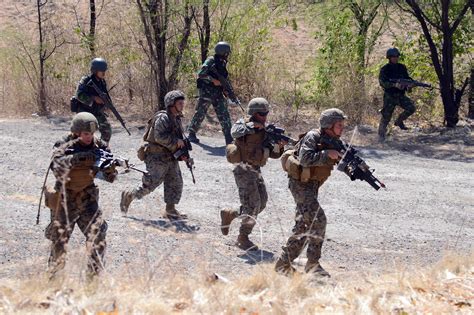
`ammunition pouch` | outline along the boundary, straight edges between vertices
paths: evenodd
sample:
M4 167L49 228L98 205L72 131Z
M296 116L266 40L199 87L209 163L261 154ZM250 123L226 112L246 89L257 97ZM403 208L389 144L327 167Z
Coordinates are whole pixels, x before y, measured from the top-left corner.
M287 150L282 156L282 168L287 172L289 177L302 182L314 181L318 181L322 185L327 179L330 175L333 168L333 165L329 165L306 167L302 167L295 154L296 150Z
M145 159L145 152L148 145L146 144L142 144L137 151L137 156L140 161L144 161Z
M71 112L77 112L75 113L79 112L80 107L80 103L74 95L70 100L70 106Z
M52 186L46 186L44 192L45 202L45 206L49 208L53 211L57 211L60 209L61 203L61 196L60 192L55 190Z
M226 157L228 162L233 164L240 163L242 160L241 154L238 146L232 143L226 146Z

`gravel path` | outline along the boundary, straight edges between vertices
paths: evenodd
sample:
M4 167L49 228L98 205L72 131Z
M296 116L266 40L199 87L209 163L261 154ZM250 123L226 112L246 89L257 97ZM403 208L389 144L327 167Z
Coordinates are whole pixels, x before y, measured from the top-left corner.
M320 191L320 202L328 217L327 240L324 245L322 264L336 277L363 270L379 271L394 268L413 268L438 261L447 250L462 254L471 252L474 233L474 210L473 183L474 165L466 160L433 159L391 149L364 147L362 153L379 178L387 184L388 190L375 191L367 183L350 181L345 174L336 171ZM172 225L160 216L164 207L162 187L142 200L133 202L128 217L122 217L119 210L120 192L139 183L142 177L136 172L124 174L113 184L97 181L101 190L100 203L109 226L108 234L107 269L113 271L125 266L131 270L152 270L158 274L162 272L182 272L193 273L201 270L217 272L230 277L242 274L264 262L270 262L278 256L293 224L294 204L287 186L287 180L277 160L270 161L263 171L269 195L267 208L260 217L254 238L263 250L249 256L234 246L239 226L234 222L229 236L221 236L219 228L219 210L226 207L237 207L239 203L231 166L224 157L223 138L202 137L202 145L194 147L196 185L192 184L188 170L182 165L185 187L179 208L189 215L188 223ZM45 269L49 243L43 236L43 231L48 222L49 210L43 207L40 225L34 225L39 194L53 143L67 133L69 123L30 119L26 120L0 120L0 138L3 150L0 154L0 206L2 213L0 224L0 278L30 277ZM137 161L135 151L140 141L142 132L132 127L132 136L128 136L119 128L115 128L111 146L114 153ZM84 263L84 239L77 228L71 241L69 261ZM77 269L71 262L68 268Z

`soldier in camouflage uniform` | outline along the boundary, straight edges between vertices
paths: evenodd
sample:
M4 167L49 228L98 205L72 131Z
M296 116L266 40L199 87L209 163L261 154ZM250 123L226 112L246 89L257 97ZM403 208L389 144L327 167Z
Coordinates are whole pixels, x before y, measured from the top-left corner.
M309 168L310 177L303 181L299 178L293 178L289 173L289 187L296 204L295 224L292 231L293 233L283 248L283 252L277 262L275 268L278 272L289 273L295 271L292 261L298 257L307 244L307 263L305 267L305 272L312 272L325 276L330 276L319 263L326 227L326 216L318 201L318 190L330 175L333 167L341 157L341 153L326 146L321 140L325 137L339 138L342 134L346 117L340 109L329 109L322 112L320 119L321 129L315 129L308 132L300 141L296 147L297 158L302 168Z
M48 239L52 241L49 263L50 271L54 274L65 266L66 247L76 223L85 237L89 256L88 265L88 275L96 275L104 266L104 254L106 247L106 239L107 223L102 217L102 213L98 205L99 190L94 183L94 178L99 170L95 167L96 155L93 151L97 149L108 150L105 143L94 137L94 133L98 128L98 123L95 117L89 113L79 113L73 118L71 130L71 134L55 144L51 168L56 178L55 190L57 195L57 203L52 207L51 216L51 222L46 229L45 234ZM106 168L101 170L105 181L113 182L117 173L113 164Z
M232 136L235 140L235 145L240 154L240 158L233 171L239 194L241 204L240 211L226 209L221 211L221 230L224 235L228 234L230 225L233 220L241 215L242 221L237 242L238 247L244 250L258 250L257 246L249 240L249 236L254 228L258 214L262 212L266 206L268 198L264 180L261 173L261 167L265 165L268 158L279 158L283 152L283 148L286 143L282 142L274 146L267 142L265 127L266 119L269 112L269 103L263 98L253 98L248 105L248 117L239 119L232 127Z
M403 64L398 63L400 52L395 48L391 48L387 50L386 57L390 60L387 64L381 68L379 76L379 82L384 91L383 107L381 111L382 116L379 124L379 128L378 132L380 141L384 141L386 134L388 125L391 119L396 106L398 105L405 110L399 115L394 124L404 131L408 129L403 122L416 111L415 106L411 99L405 95L406 90L400 83L392 82L398 79L411 79L406 68Z
M231 120L227 106L227 103L223 88L213 71L219 72L223 77L228 78L228 72L226 66L228 58L231 52L231 48L229 44L225 42L219 42L215 47L215 55L208 58L201 67L198 73L197 86L199 90L199 99L196 107L196 111L192 119L188 128L189 133L188 138L191 142L200 143L196 135L204 119L211 103L220 122L223 133L225 137L226 144L230 144L233 140L230 132L231 128Z
M186 215L178 212L174 206L180 202L183 188L183 181L178 161L174 158L173 154L179 149L185 147L182 131L181 120L182 114L185 104L185 96L183 92L176 90L167 93L164 99L166 111L159 111L148 123L148 127L143 138L146 143L144 160L148 174L143 174L142 184L136 188L129 190L123 191L120 205L122 213L126 214L133 199L140 199L152 192L164 182L164 200L166 204L165 216L171 220L175 220L186 219Z
M112 133L112 129L110 124L107 119L104 106L105 102L99 96L95 89L91 85L91 80L95 83L99 89L108 94L107 85L105 80L105 76L107 68L107 64L105 60L101 58L96 58L92 60L90 68L91 74L87 76L83 76L78 85L75 97L79 102L76 111L79 112L88 112L93 114L97 118L99 125L99 130L101 134L101 140L107 143L110 141Z

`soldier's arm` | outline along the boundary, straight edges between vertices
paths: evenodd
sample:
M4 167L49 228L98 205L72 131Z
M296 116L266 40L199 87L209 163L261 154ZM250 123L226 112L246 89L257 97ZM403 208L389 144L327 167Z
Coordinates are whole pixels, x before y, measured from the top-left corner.
M303 167L318 166L326 165L329 161L328 153L324 150L320 150L318 147L320 136L311 130L303 139L300 146L299 153L299 162Z
M281 157L281 156L284 152L284 148L283 146L275 145L270 153L269 157L275 159L277 159Z
M92 106L93 102L93 97L88 91L87 85L88 79L88 77L83 77L78 84L78 86L76 92L76 99L78 100L85 105L90 106Z
M178 140L177 136L173 133L172 122L166 114L160 114L155 121L154 130L154 138L156 142L165 147L169 150L173 152L176 147Z
M386 73L385 68L386 67L382 67L379 74L379 83L382 88L386 89L390 88L394 86L394 83L389 82L389 79Z
M198 77L201 79L212 81L213 77L210 74L210 70L213 66L214 68L214 60L209 58L209 59L206 60L201 67L201 68L198 73Z
M254 123L252 122L245 123L244 119L240 119L232 126L231 130L231 134L234 139L236 139L244 136L248 134L255 134Z

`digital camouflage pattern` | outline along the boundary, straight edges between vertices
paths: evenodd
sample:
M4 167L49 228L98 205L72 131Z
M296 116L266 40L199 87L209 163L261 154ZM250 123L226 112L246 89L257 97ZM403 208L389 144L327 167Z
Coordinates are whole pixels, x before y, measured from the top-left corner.
M95 159L87 158L88 154L92 156L92 151L98 148L107 150L107 146L97 138L93 143L87 146L81 144L73 134L55 144L51 168L56 178L55 190L61 194L61 203L59 208L51 212L51 222L45 230L45 235L52 243L49 261L50 271L54 274L65 267L66 246L75 227L76 223L86 238L87 251L89 256L88 263L89 274L96 274L103 269L104 263L103 259L106 246L106 240L107 222L103 220L101 211L98 204L99 191L93 180L98 170L94 166ZM113 182L116 176L115 166L103 170L104 179L109 182ZM70 149L78 153L67 154Z

